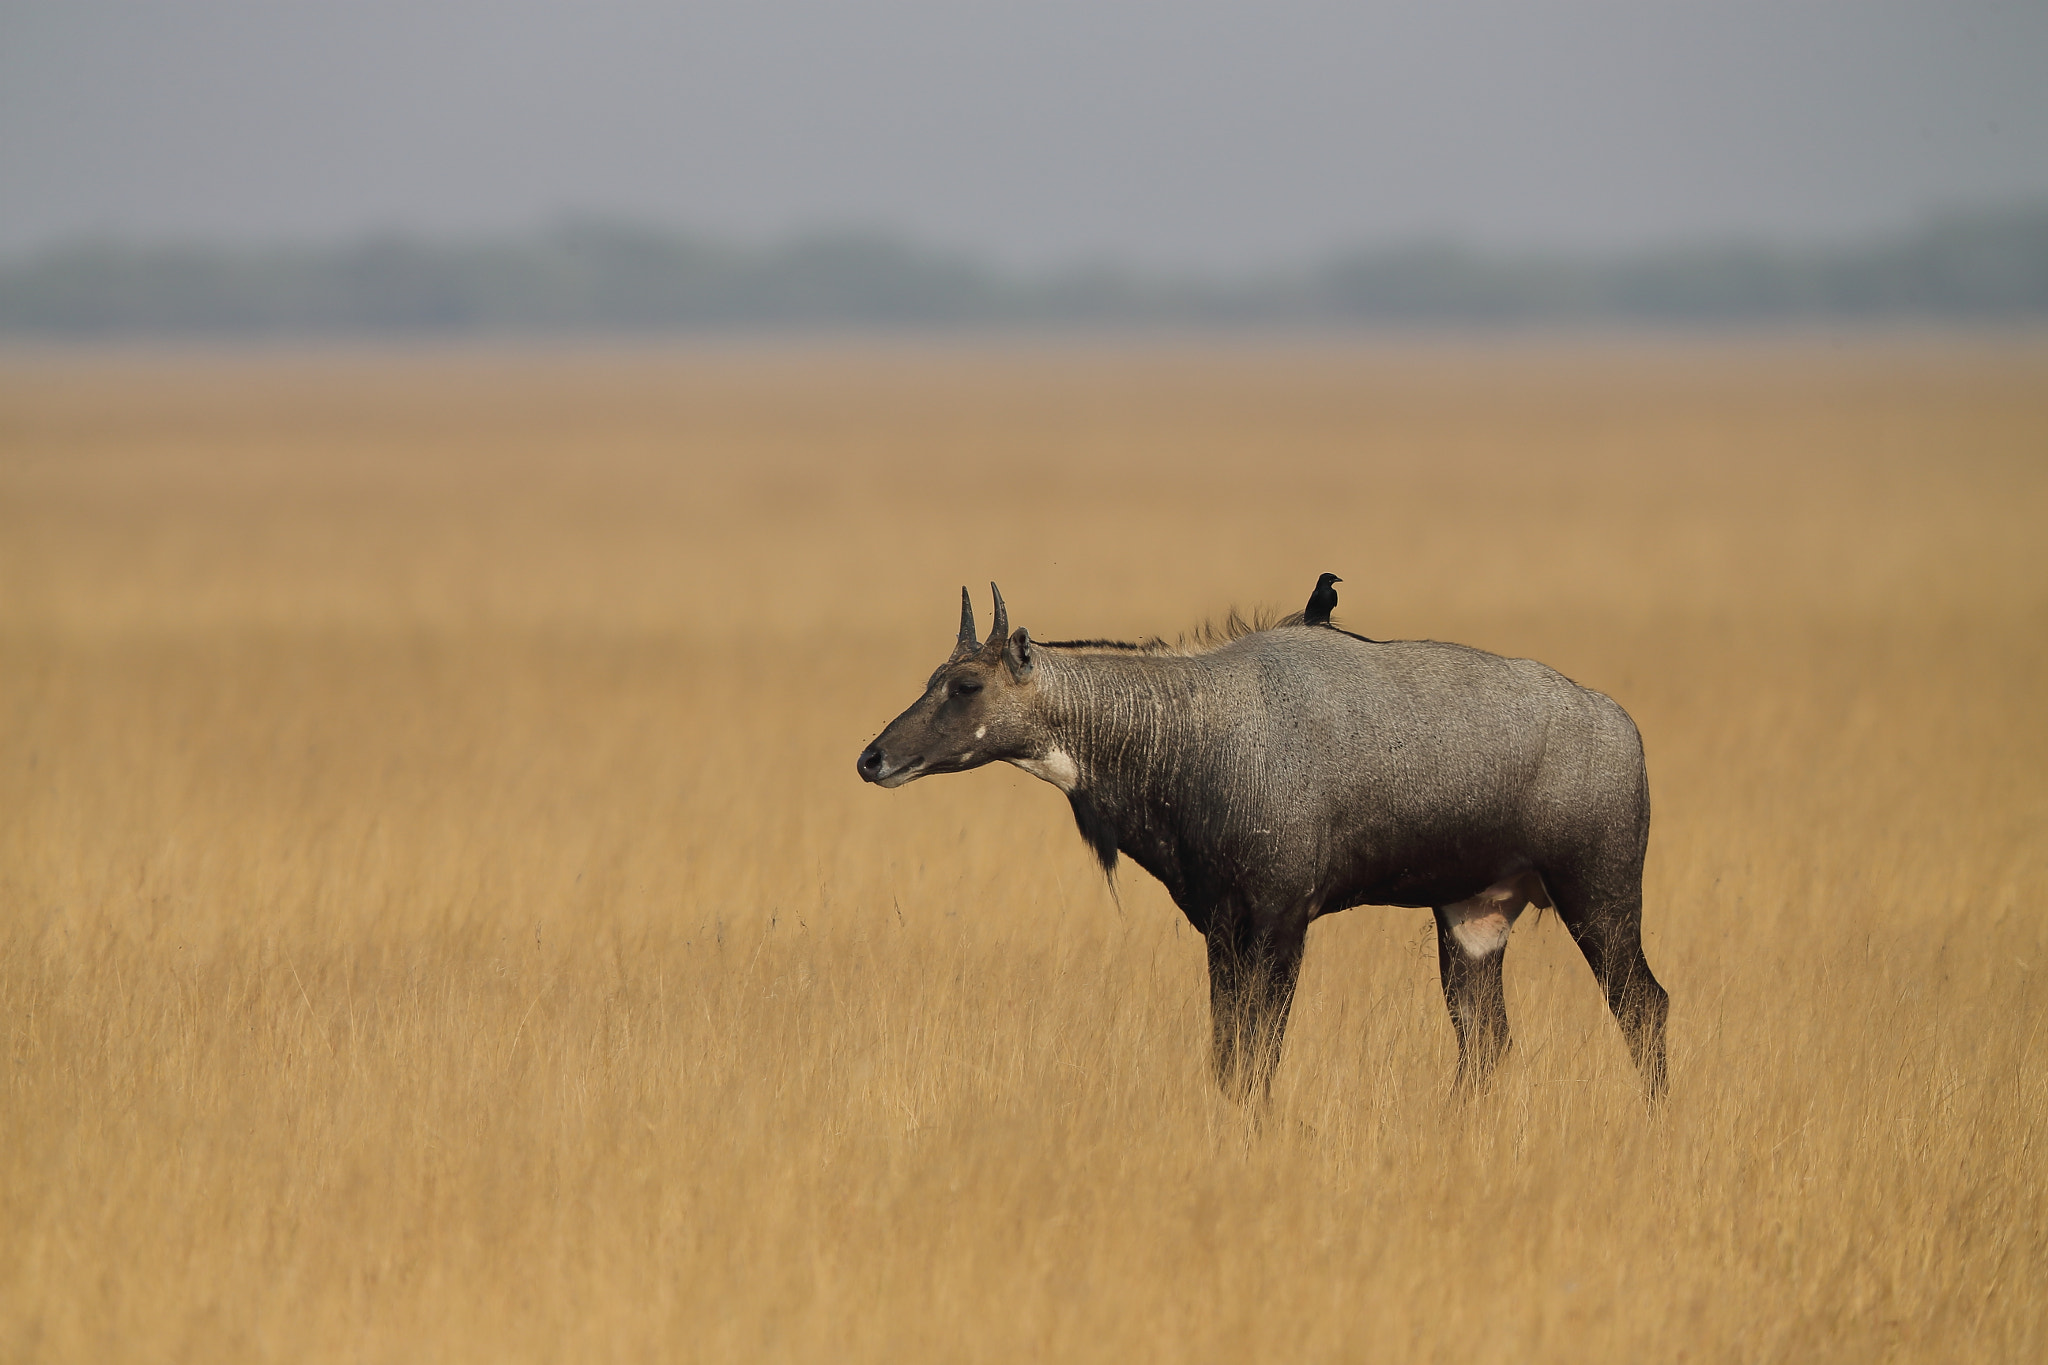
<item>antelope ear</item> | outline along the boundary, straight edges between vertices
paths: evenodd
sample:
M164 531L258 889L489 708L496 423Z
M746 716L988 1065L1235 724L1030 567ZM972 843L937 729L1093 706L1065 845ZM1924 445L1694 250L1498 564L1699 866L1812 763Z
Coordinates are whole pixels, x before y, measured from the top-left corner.
M1019 626L1009 638L1004 648L1003 659L1014 679L1020 683L1029 677L1035 667L1035 656L1027 629Z

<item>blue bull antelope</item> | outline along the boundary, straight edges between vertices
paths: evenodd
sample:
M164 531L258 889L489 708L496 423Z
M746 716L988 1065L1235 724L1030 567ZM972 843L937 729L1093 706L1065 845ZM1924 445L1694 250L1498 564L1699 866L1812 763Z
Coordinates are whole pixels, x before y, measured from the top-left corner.
M1640 734L1621 706L1540 664L1433 641L1376 642L1300 618L1192 648L1099 641L1041 642L1009 626L999 590L992 633L981 643L965 589L957 645L915 702L858 756L859 776L883 788L1005 760L1060 789L1107 873L1126 855L1160 880L1206 943L1211 985L1213 1071L1223 1091L1240 1101L1269 1095L1310 922L1322 915L1365 904L1433 909L1443 990L1459 1040L1458 1087L1482 1088L1510 1043L1501 965L1511 926L1526 906L1553 907L1593 970L1651 1096L1665 1089L1667 996L1648 967L1641 945L1641 883L1649 824L1649 796Z

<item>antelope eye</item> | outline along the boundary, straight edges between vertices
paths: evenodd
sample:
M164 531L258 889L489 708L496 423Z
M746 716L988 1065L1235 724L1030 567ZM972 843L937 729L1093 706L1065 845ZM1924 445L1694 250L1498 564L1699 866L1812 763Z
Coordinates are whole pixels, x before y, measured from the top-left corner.
M980 680L964 678L954 681L951 689L954 696L970 695L978 693L982 690L983 684Z

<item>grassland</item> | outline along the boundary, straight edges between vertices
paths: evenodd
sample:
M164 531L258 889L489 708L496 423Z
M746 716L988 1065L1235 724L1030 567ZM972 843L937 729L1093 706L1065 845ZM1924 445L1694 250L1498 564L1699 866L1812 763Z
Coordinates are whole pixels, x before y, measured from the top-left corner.
M2048 345L1924 338L1868 341L1340 346L0 356L0 1360L1093 1360L1708 1361L2038 1360L2048 1355L2048 922ZM1671 1100L1649 1114L1589 976L1554 919L1523 920L1507 956L1517 1046L1491 1096L1458 1105L1427 913L1361 908L1316 925L1270 1123L1254 1136L1206 1082L1201 946L1156 885L1128 868L1112 900L1053 791L1006 767L880 793L857 783L851 761L947 650L959 583L1002 582L1015 620L1042 636L1171 634L1233 605L1295 607L1323 568L1345 576L1340 619L1375 636L1437 636L1542 659L1623 702L1645 731L1657 810L1647 885L1647 953L1673 995Z

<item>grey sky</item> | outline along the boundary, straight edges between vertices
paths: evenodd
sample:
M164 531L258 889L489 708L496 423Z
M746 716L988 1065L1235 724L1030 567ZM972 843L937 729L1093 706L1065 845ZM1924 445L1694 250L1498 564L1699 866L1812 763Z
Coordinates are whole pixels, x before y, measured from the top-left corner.
M686 3L681 0L155 0L0 0L0 250L83 231L237 239L332 238L378 227L460 232L526 228L573 210L753 235L824 223L878 224L1023 263L1105 252L1157 264L1238 265L1441 229L1484 243L1615 244L1741 232L1803 239L1898 226L1930 207L2048 197L2048 3L1886 3L1882 0L1498 0L1427 3L829 0Z

